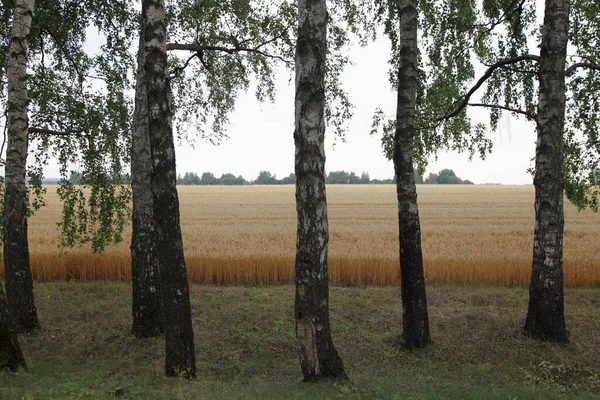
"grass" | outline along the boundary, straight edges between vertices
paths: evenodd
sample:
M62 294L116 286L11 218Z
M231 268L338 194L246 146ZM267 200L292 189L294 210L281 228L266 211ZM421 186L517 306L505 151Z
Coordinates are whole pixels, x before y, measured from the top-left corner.
M126 398L135 399L302 399L308 398L373 399L592 399L600 397L600 325L597 289L567 289L566 294L566 316L572 344L556 345L528 340L520 334L527 305L527 290L517 287L433 285L428 290L433 345L421 351L405 352L397 346L401 322L398 287L331 287L331 317L334 341L345 363L351 383L324 382L316 384L301 384L301 372L296 356L293 320L293 285L231 286L191 285L191 301L196 344L198 378L194 381L163 377L163 339L136 340L130 334L130 286L121 282L69 282L36 283L35 289L42 330L34 335L20 337L30 369L16 374L0 372L0 399Z
M514 285L527 285L530 279L534 220L534 191L532 186L418 185L426 277L429 283L444 283ZM296 223L294 186L199 187L179 187L184 245L190 281L198 283L226 284L293 283ZM330 229L329 268L331 282L342 285L395 284L398 280L398 243L397 204L393 185L329 185L328 190L329 221ZM29 232L32 270L36 279L44 281L75 279L84 280L108 279L125 281L130 278L129 229L126 233L125 241L108 249L104 254L94 255L86 248L71 250L65 257L59 257L56 223L61 212L56 193L49 186L48 205L29 220ZM588 211L580 213L565 201L564 276L566 286L600 286L600 252L596 251L600 230L600 215Z

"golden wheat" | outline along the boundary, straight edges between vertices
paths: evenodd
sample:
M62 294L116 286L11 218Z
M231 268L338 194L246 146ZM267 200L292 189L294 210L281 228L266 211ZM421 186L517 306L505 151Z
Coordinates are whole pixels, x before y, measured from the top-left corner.
M508 285L526 285L530 275L533 238L534 214L533 204L534 194L532 186L436 186L422 185L418 187L426 277L428 282L485 283ZM294 273L295 237L296 218L293 186L247 186L243 187L179 187L183 238L189 277L194 282L224 284L269 283L292 282ZM394 185L334 185L328 187L329 222L330 226L329 269L332 283L345 285L392 284L399 280L397 208ZM31 264L35 280L73 279L90 280L97 279L130 280L129 229L125 234L126 241L110 248L104 254L94 255L86 248L71 250L63 257L58 256L57 222L61 211L54 187L49 186L47 196L49 205L29 220ZM570 286L600 285L600 255L597 244L600 237L600 216L589 211L579 213L572 205L566 203L565 216L564 259L565 283Z

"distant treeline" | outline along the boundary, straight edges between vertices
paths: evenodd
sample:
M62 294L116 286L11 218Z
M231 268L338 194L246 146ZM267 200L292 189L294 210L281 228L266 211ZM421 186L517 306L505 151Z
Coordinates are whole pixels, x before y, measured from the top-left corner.
M236 176L230 173L222 174L220 178L209 172L205 172L200 176L193 172L187 172L182 176L178 174L177 181L177 185L275 185L296 184L296 176L292 172L289 176L279 179L269 171L261 171L255 180L248 181L241 175ZM355 172L339 171L332 171L327 174L326 179L326 184L391 184L395 183L394 179L370 179L369 174L364 171L359 177ZM418 184L474 184L469 180L463 180L457 176L453 170L449 169L444 169L436 173L431 173L425 178L415 171L415 182ZM72 171L68 181L75 184L79 184L83 183L84 177L80 172ZM58 183L59 179L53 178L44 178L43 184L54 184ZM129 184L132 179L127 175L118 180L122 183Z
M177 184L182 185L263 185L296 184L296 176L292 172L289 176L279 179L269 171L261 171L255 180L248 181L240 175L236 176L230 173L225 173L219 178L209 172L205 172L200 176L193 172L186 172L183 176L179 175L177 179ZM364 171L359 177L355 172L339 171L332 171L327 174L326 179L326 184L391 184L395 183L394 179L370 179L369 174ZM415 180L417 184L473 184L473 182L457 177L453 170L445 169L436 174L431 172L425 180L422 175L415 172Z
M296 184L296 178L294 172L286 177L279 179L269 171L261 171L256 179L248 181L241 175L236 176L230 173L222 174L220 178L209 172L204 172L201 176L193 172L187 172L182 176L178 174L177 181L177 185L263 185ZM370 179L369 174L364 171L359 177L355 172L339 171L332 171L327 174L326 179L326 184L391 184L395 183L394 179ZM454 171L450 169L444 169L436 173L430 173L426 179L415 171L415 182L418 184L473 184L473 182L457 177ZM70 182L76 184L82 184L85 179L83 173L72 171L69 178ZM43 184L57 184L60 179L56 178L44 178ZM132 183L129 174L119 179L119 182L127 184Z
M209 172L204 172L201 176L192 172L186 172L183 176L179 175L177 181L178 185L265 185L296 184L296 176L292 172L289 176L279 179L275 175L268 171L261 171L255 180L248 181L240 175L236 176L230 173L223 174L220 178ZM382 180L376 179L371 180L368 173L362 173L360 177L353 172L339 171L332 171L326 176L326 184L389 184L395 182L391 179Z

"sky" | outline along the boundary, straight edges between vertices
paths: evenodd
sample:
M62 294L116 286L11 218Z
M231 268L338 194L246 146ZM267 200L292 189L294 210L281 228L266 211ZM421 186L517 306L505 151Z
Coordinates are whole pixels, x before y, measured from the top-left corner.
M224 173L241 175L248 180L255 180L261 170L268 170L281 179L294 171L294 145L293 140L294 118L294 80L290 72L281 70L277 75L277 94L274 102L258 103L251 88L248 93L240 93L235 110L230 116L230 123L226 130L228 137L216 146L198 137L194 143L178 142L176 150L177 172L182 175L186 172L202 173L208 171L219 177ZM396 107L396 94L391 89L388 79L390 42L383 34L376 41L365 47L355 45L349 49L350 58L355 65L347 66L341 81L355 107L344 141L336 137L331 129L326 134L326 172L344 170L357 173L367 172L371 179L388 179L393 177L393 164L384 157L381 146L381 136L370 136L372 118L376 108L381 107L387 115L394 116ZM430 158L425 175L446 168L453 169L460 178L470 180L477 184L493 183L506 184L532 184L532 177L526 170L531 167L535 151L535 128L532 123L505 114L500 122L498 131L489 133L494 145L491 153L483 160L476 157L470 161L468 155L454 152L444 152ZM103 40L90 28L86 46L93 52ZM485 122L487 118L486 110L479 108L474 108L468 111L474 119ZM59 173L57 165L50 165L45 170L45 177L58 177ZM483 73L480 69L476 75L476 79Z
M230 117L230 124L226 132L229 137L216 146L198 139L192 147L189 143L181 143L177 148L177 173L194 172L198 174L208 171L218 176L224 173L240 175L249 180L256 178L261 170L268 170L281 179L294 171L294 144L293 139L294 117L294 88L289 72L280 72L277 77L278 92L274 103L258 103L252 91L241 94ZM342 77L343 86L348 91L350 100L354 105L354 116L350 122L345 142L336 137L331 129L326 133L326 171L346 170L358 173L367 172L371 179L393 178L393 164L384 157L381 147L381 136L370 136L372 117L376 107L381 107L386 114L394 115L396 106L396 94L391 89L388 79L390 44L387 38L383 37L366 47L355 46L350 51L354 65L347 67ZM460 178L470 180L477 184L489 183L512 184L532 184L532 179L527 170L532 164L531 159L535 154L535 129L532 123L506 115L501 121L498 131L489 134L493 141L493 152L483 160L476 158L469 162L468 155L450 152L440 153L437 158L432 157L425 174L447 168L453 169ZM474 109L469 112L475 118L486 119L484 110Z

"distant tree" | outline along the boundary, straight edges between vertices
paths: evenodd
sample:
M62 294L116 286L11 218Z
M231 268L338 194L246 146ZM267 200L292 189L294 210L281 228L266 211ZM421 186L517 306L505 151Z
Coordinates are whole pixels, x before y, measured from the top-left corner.
M341 170L343 171L330 171L326 179L326 183L329 184L345 184L349 183L349 179L350 175L348 172Z
M296 182L296 177L294 173L292 173L287 177L283 178L280 180L280 184L295 184Z
M68 179L72 184L77 185L81 184L82 182L83 177L82 173L81 173L77 171L71 171L71 172Z
M275 175L271 174L271 172L267 171L260 171L259 175L255 181L254 180L254 184L263 185L270 185L277 184L278 182Z
M249 183L242 177L244 176L240 175L235 179L235 185L246 185Z
M370 178L368 173L367 172L363 172L361 173L360 182L362 184L369 184L370 182Z
M469 180L465 180L461 183L467 185L473 185L475 184L471 181Z
M424 183L424 179L422 175L415 169L414 174L415 185L416 184L422 184Z
M325 74L328 49L326 37L328 14L326 0L297 0L298 23L296 51L295 108L295 128L294 132L295 156L297 228L295 267L295 283L296 287L294 315L301 367L305 381L326 377L339 378L346 377L342 361L332 342L329 314L329 298L327 256L328 248L328 226L325 181L325 149L324 142L326 126L325 115L326 92L325 87Z
M218 183L220 185L227 185L229 186L239 184L237 183L237 179L234 174L229 173L225 173L219 178Z
M349 176L348 177L348 183L351 184L356 184L360 183L360 179L354 172L350 172Z
M200 185L201 183L201 179L196 173L192 172L186 172L183 177L177 182L183 185Z
M439 184L461 184L462 180L456 176L456 175L454 171L450 169L444 169L440 171L439 170L437 182Z
M437 173L430 173L423 183L428 184L473 184L473 182L468 180L464 181L456 175L454 171L450 169L443 169Z
M434 173L430 173L423 183L428 184L438 184L439 176L438 174Z
M208 172L204 172L202 175L200 183L202 185L214 185L218 184L218 180L212 173Z

